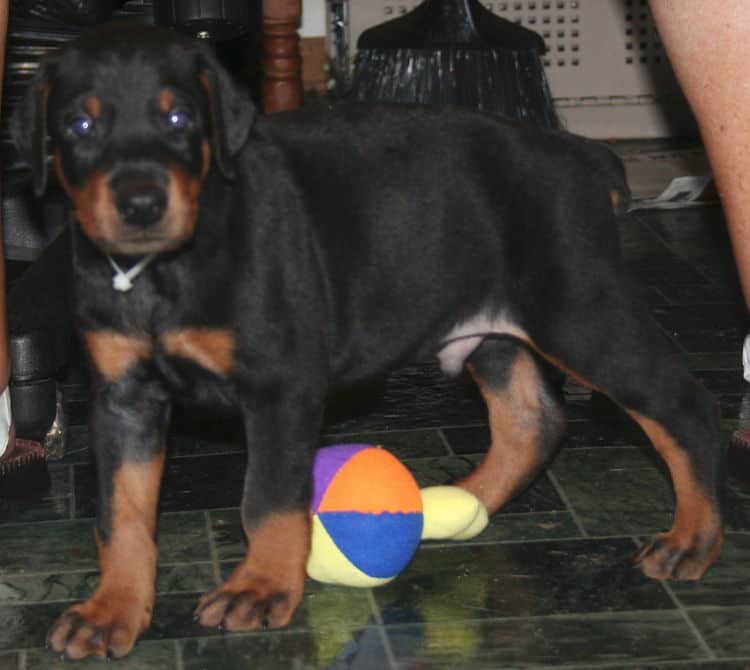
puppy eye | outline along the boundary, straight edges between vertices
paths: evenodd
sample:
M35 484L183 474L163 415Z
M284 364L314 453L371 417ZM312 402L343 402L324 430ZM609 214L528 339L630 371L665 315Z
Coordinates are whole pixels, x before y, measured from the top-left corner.
M178 130L184 129L188 127L192 120L190 114L185 109L179 108L175 108L168 113L168 122L171 128Z
M95 123L88 115L80 114L72 118L66 129L66 134L72 137L82 138L90 136L93 131Z

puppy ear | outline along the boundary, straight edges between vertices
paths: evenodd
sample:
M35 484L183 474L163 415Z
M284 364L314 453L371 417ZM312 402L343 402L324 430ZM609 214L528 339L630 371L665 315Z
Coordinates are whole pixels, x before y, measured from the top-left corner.
M9 121L9 131L21 158L31 168L35 196L41 196L45 189L47 182L47 105L50 91L53 63L43 62L35 75L30 82L24 96L15 109Z
M228 179L234 179L234 168L231 160L245 144L256 116L256 110L247 93L234 83L226 71L209 52L201 53L199 68L199 78L206 91L211 126L210 130L212 154L221 173Z

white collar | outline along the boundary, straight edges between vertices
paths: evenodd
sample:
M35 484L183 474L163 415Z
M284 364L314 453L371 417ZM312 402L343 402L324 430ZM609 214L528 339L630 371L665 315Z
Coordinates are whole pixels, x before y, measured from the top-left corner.
M135 265L127 271L123 270L109 254L107 258L115 273L112 279L112 285L114 289L119 292L129 292L133 287L133 280L144 271L149 264L150 264L158 254L154 253L148 255L143 258Z

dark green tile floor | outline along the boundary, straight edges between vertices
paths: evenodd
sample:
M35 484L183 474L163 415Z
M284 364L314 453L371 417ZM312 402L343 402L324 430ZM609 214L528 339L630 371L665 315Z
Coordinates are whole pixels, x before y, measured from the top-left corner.
M663 469L639 430L605 400L569 381L565 385L570 423L564 446L546 474L494 519L487 531L471 543L425 543L410 566L394 583L370 591L310 584L303 603L287 630L240 635L202 629L192 622L191 611L199 595L222 578L245 550L238 511L243 459L242 436L235 418L178 411L161 504L159 597L153 623L130 658L116 663L121 668L188 670L342 668L372 669L479 668L750 668L750 484L735 476L728 491L729 531L721 560L699 584L661 583L645 579L630 561L642 539L671 525L673 497ZM741 381L738 354L747 325L739 299L721 214L716 206L668 213L651 212L628 215L621 223L623 246L638 292L665 333L701 380L721 398L727 435L738 424L750 424L750 386ZM44 670L64 665L43 648L46 627L64 607L91 592L97 578L92 526L96 485L87 448L85 387L69 383L64 389L71 426L66 456L52 467L52 488L46 497L23 507L3 510L0 526L0 670ZM403 370L377 386L333 400L323 442L363 441L385 445L406 462L422 485L447 482L473 468L489 440L484 411L476 391L469 383L444 381L432 363ZM81 667L104 666L100 661L86 661Z

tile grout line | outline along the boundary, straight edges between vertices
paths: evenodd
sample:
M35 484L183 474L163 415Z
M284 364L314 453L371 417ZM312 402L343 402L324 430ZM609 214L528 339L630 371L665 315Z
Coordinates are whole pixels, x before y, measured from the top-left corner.
M32 527L45 529L45 531L54 532L55 527L69 527L70 523L85 524L87 529L95 522L98 517L94 514L73 519L65 518L44 519L36 521L27 520L4 523L0 521L0 531L11 529L11 530ZM187 516L198 518L210 512L239 512L240 508L236 506L225 506L196 509L173 510L159 513L160 518L176 519ZM194 561L167 561L167 565L176 565L192 563ZM66 573L85 571L89 568L79 568L80 569L53 571ZM28 572L23 574L50 574L49 569L34 573Z
M634 670L641 670L643 667L684 670L688 668L704 669L706 660L698 660L671 659L650 663L644 666L645 660L635 660L622 662L618 661L582 665L579 663L555 666L555 670L623 670L627 668ZM747 663L748 659L745 657L731 657L729 658L721 657L721 663Z
M327 438L336 439L364 435L384 435L396 433L412 433L438 431L445 429L455 429L487 427L487 423L477 422L452 424L429 426L420 426L412 428L403 427L390 429L376 429L370 430L350 431L325 433L322 437Z
M392 670L397 670L398 668L392 648L385 627L381 614L374 597L372 589L368 589L368 599L374 619L377 624L378 631L388 660L389 665Z
M691 631L698 641L700 646L707 655L709 660L717 660L717 656L705 639L703 635L694 622L667 581L662 580L661 584L675 605Z
M15 608L19 608L40 605L71 605L78 601L74 598L56 598L58 599L32 600L0 601L0 607ZM192 590L157 591L157 598L175 596L184 596L188 595L197 596L203 595L201 591Z
M715 287L719 285L716 280L707 273L693 261L690 257L682 253L677 246L670 242L658 229L654 227L650 221L643 219L643 223L648 229L671 254L688 265L696 272L710 285ZM671 305L673 301L668 301Z
M665 304L668 306L676 306L676 303L667 296L659 287L654 285L650 285L649 288L654 291L658 293L664 300Z
M75 468L73 464L68 465L69 471L69 477L68 475L70 489L69 510L69 520L75 520L76 503L75 484Z
M448 456L457 456L457 455L451 446L442 428L438 429L438 434L441 441L446 450Z
M422 622L416 621L387 625L383 621L373 595L372 589L368 589L368 599L376 625L354 626L344 627L348 631L355 631L361 628L378 628L386 648L387 657L392 663L392 670L398 670L398 665L387 638L386 629L408 629L419 627L477 624L497 622L507 622L553 620L579 621L593 619L611 618L619 614L657 614L660 610L628 610L621 612L606 611L582 613L575 612L540 615L506 616L484 618L461 618L452 621ZM637 659L622 661L602 662L593 664L587 663L585 668L623 668L627 667L640 668L645 661ZM206 635L170 638L162 641L171 641L179 645L183 642L227 639L226 634L217 634L209 632ZM688 667L701 665L710 660L705 658L690 661L691 666L684 666L684 659L665 659L655 663L653 667ZM46 649L42 646L30 648L4 648L3 653L17 653L19 663L25 663L27 654L31 651L37 652ZM714 658L721 662L749 662L750 656L739 655ZM278 630L277 635L299 635L304 630ZM585 667L577 664L566 663L556 667L569 670ZM177 670L184 670L184 657L180 645L179 660L183 665ZM19 665L17 670L26 670L25 666ZM705 606L711 609L719 609L718 606ZM739 605L733 608L745 609L747 607ZM661 612L673 612L673 610L661 610ZM159 642L155 638L148 642ZM250 633L255 637L257 633Z
M645 447L649 447L651 443L636 444L632 443L614 444L603 444L597 445L591 444L580 446L569 446L560 448L576 452L583 452L585 451L596 452L624 450L629 450L635 452L641 451ZM456 453L450 454L456 457L465 459L475 456L482 456L486 455L489 444L488 442L484 451L475 451L467 453ZM414 461L423 461L437 458L441 458L444 456L430 455L420 456L409 457L405 460ZM733 394L737 396L742 394Z
M216 587L217 586L222 583L220 566L218 558L218 552L214 542L210 513L207 509L204 513L204 517L206 525L206 530L213 573Z
M184 663L182 651L182 646L181 641L178 637L173 640L176 663L176 670L184 670Z
M666 580L659 580L661 585L697 640L700 646L707 655L709 660L717 660L717 656L705 639L703 635L694 622L674 591ZM643 548L643 544L639 542L638 536L632 536L631 539L637 549Z
M67 570L63 569L42 571L26 571L15 573L3 573L1 577L5 579L14 578L30 578L60 576L71 575L84 575L90 573L98 573L99 569L95 561L91 566ZM210 557L206 560L190 561L189 560L179 561L159 561L159 567L181 567L213 563ZM7 605L9 603L0 599L0 605ZM52 602L67 602L67 598L63 600L57 600ZM227 559L219 562L228 562L232 559ZM29 601L32 602L43 602L41 601Z
M694 262L684 255L672 244L648 221L641 219L642 223L668 252L680 261L689 265L691 269L697 273L710 285L717 286L717 283L704 270L697 266ZM691 353L684 347L680 338L676 333L671 333L660 321L650 314L651 319L659 329L673 343L683 356ZM657 287L656 289L666 300L668 307L680 307L671 300L670 300Z
M546 474L564 504L571 515L576 526L583 537L588 538L589 534L586 530L583 523L560 483L558 481L550 469L547 469Z
M445 627L454 625L498 623L553 621L584 622L589 620L598 621L606 619L616 619L622 616L631 616L642 615L647 616L660 617L666 614L675 616L679 614L676 609L644 609L613 610L606 610L583 612L559 612L544 614L524 614L518 615L510 614L484 617L480 616L476 617L467 616L454 619L428 622L422 621L408 621L392 624L383 624L383 628L394 629L408 629L418 627ZM729 606L733 610L746 610L748 606L742 605ZM703 606L709 610L713 611L724 608L719 606ZM719 660L726 660L722 656ZM709 659L698 659L704 661Z

